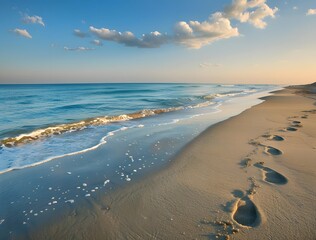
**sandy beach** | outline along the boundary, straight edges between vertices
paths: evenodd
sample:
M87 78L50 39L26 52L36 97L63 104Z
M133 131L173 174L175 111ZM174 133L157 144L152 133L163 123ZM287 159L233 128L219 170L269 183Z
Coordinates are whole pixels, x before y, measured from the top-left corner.
M79 208L72 214L67 214L63 219L28 234L30 239L316 239L316 187L316 131L315 84L304 87L292 87L276 92L272 96L266 97L264 102L247 110L241 114L209 128L181 151L171 165L149 177L112 193L97 201L91 201L86 206Z

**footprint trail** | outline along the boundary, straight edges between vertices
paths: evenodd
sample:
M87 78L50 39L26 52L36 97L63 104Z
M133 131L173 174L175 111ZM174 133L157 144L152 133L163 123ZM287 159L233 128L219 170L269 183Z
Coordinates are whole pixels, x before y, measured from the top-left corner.
M283 175L272 169L267 167L262 166L260 163L258 163L254 165L256 166L256 167L261 169L263 171L264 175L264 181L275 184L279 185L283 185L287 183L288 182L287 178L283 176Z

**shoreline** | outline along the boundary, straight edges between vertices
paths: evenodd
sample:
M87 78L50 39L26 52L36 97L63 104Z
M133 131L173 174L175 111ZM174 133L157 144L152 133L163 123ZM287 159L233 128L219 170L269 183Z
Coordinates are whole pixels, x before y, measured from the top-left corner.
M316 120L314 99L295 94L293 89L287 88L264 98L266 101L247 110L236 116L212 126L206 130L185 147L175 158L168 167L144 179L116 191L96 201L89 200L84 208L78 208L75 215L65 214L65 218L38 231L29 233L29 239L54 239L58 238L71 239L222 239L298 239L312 239L316 237L316 231L312 228L316 223L314 216L316 207L315 201L316 191L313 187L316 177L315 170L316 142L316 130L313 124Z
M277 88L276 86L267 85L266 87L258 87L249 85L245 90L238 87L234 90L230 89L220 88L211 84L209 89L207 90L200 86L191 86L194 91L188 95L193 97L185 99L183 104L177 103L177 93L173 93L175 99L167 100L168 106L165 106L164 100L162 103L154 103L152 107L146 105L147 100L139 100L146 103L141 108L139 102L135 101L136 106L133 111L126 110L120 110L123 115L110 114L108 115L117 117L109 117L105 116L88 118L88 115L73 122L68 123L66 118L64 123L51 119L53 121L44 120L47 122L43 126L34 124L34 127L26 127L23 131L16 126L17 132L7 131L0 140L1 155L5 161L0 162L0 174L9 171L30 167L58 158L95 149L106 142L109 135L116 135L117 130L124 130L131 127L141 127L147 124L151 125L151 119L159 127L161 124L156 121L157 118L162 123L167 123L171 120L181 121L192 118L196 116L212 113L220 106L231 99L249 98L249 104L244 104L246 108L251 105L250 101L256 101L251 97ZM177 87L174 91L178 93L182 102L181 91L188 91L182 89L182 85ZM200 132L213 123L206 120L204 125ZM48 111L47 115L56 114L55 109ZM66 113L62 113L60 119L65 118ZM135 93L129 94L133 97L138 90L133 89ZM45 114L39 113L40 120ZM232 111L232 116L240 112ZM208 96L212 96L213 99L204 99ZM15 120L22 124L24 120ZM150 110L143 110L139 111L139 109L152 109ZM167 90L167 99L170 94ZM146 85L144 92L148 90ZM82 109L86 109L85 104ZM127 109L131 109L130 105ZM67 144L66 148L63 146Z

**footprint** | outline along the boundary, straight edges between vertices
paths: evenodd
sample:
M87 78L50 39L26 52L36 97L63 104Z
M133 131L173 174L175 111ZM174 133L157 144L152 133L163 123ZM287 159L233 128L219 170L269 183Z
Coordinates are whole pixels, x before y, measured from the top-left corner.
M284 138L278 135L272 135L266 134L268 135L263 135L264 138L265 136L268 140L279 141L284 141Z
M247 157L241 161L240 164L243 168L246 168L251 166L252 159Z
M270 146L266 146L265 148L265 152L272 155L281 155L282 154L282 150L281 152L280 150Z
M273 135L271 139L271 140L278 141L284 141L284 138L280 136L276 135Z
M303 111L302 112L315 114L316 113L316 109L311 109L313 110Z
M301 124L301 122L299 121L292 121L293 124Z
M264 178L263 180L267 182L279 185L283 185L287 183L288 181L286 177L270 168L262 166L260 163L256 163L255 166L261 169L264 173Z
M236 209L234 213L233 214L233 218L235 221L241 225L248 227L254 227L258 225L259 224L260 216L256 206L248 196L246 196L242 198L236 203Z
M297 131L297 129L293 127L289 127L285 130L290 131Z

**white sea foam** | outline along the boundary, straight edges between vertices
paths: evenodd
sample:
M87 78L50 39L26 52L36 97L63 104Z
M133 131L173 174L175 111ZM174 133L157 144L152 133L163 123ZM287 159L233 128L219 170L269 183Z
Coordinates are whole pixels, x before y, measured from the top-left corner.
M129 127L123 127L117 130L110 132L100 140L100 142L94 146L82 150L69 153L57 156L54 156L41 161L30 164L29 164L22 166L17 166L5 169L0 171L0 174L6 173L11 171L24 169L27 168L34 167L53 160L59 159L64 157L76 155L80 154L94 150L98 148L104 144L106 144L106 140L104 140L110 136L113 136L116 132L123 131L133 128L137 128L139 126L131 126ZM54 172L54 169L51 169L52 172Z
M110 182L110 180L105 180L103 186L104 186Z

